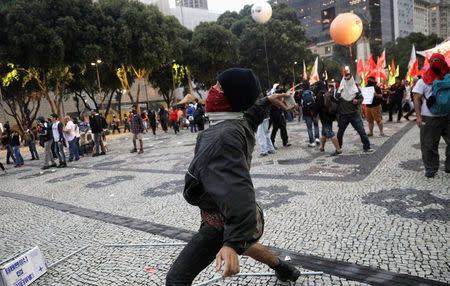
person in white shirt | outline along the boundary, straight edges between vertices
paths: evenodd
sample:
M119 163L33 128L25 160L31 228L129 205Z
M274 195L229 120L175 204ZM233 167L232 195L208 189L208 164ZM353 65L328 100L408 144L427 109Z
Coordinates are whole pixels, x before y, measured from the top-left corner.
M450 113L442 114L435 114L430 111L433 93L433 81L442 79L446 74L450 73L450 68L447 64L443 55L439 54L433 54L430 58L430 66L423 74L423 78L417 82L413 89L415 109L417 118L416 121L417 125L420 129L420 139L422 158L425 168L425 176L428 178L433 178L439 169L439 153L438 148L441 136L447 145L446 148L445 173L450 173Z
M56 145L55 146L55 152L57 153L59 160L59 164L58 168L62 168L67 167L65 155L64 150L65 144L65 140L63 134L63 128L62 123L58 120L58 116L57 114L53 114L51 115L52 125L52 132L54 141Z
M65 115L64 120L66 125L64 129L65 136L67 141L69 144L69 162L71 162L75 159L77 162L79 159L79 154L78 149L76 145L76 140L75 125L72 121L70 117L71 116Z
M409 116L411 116L414 112L414 106L413 102L411 98L412 86L409 80L405 80L405 92L403 100L402 107L406 102L409 106L410 110L404 117L405 119L409 121ZM419 79L415 78L415 82L417 82L417 80Z

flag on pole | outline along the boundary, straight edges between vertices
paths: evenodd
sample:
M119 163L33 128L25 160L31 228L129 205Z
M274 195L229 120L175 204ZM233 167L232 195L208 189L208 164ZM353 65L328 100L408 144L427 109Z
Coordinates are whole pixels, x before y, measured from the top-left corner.
M416 54L415 47L413 44L410 59L408 65L408 69L407 73L406 78L407 79L411 82L411 74L413 66L414 66L417 59Z
M309 81L311 85L312 84L316 82L319 81L318 70L318 57L316 57L312 72L311 73Z
M369 73L373 71L372 70L376 68L376 65L373 59L373 55L371 53L369 57L369 58L366 64L365 71Z
M364 73L364 64L362 59L360 59L357 66L357 74L361 74Z
M386 62L385 53L385 49L384 49L380 58L380 64L382 68L386 68Z
M307 80L307 72L305 62L303 59L303 80Z

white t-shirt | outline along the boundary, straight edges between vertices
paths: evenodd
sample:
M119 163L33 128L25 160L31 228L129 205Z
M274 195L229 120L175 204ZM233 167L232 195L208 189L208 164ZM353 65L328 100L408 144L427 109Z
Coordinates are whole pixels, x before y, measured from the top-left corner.
M447 114L434 114L430 112L426 104L426 98L429 98L432 94L432 86L431 84L427 84L423 82L423 79L420 79L416 84L413 89L413 93L417 93L423 95L422 100L421 116L435 117L444 116Z
M60 139L58 128L58 126L60 122L58 121L56 121L56 122L52 124L52 130L54 142L58 142Z
M64 133L66 134L65 136L67 141L72 141L75 137L75 133L74 131L75 127L73 122L69 120L65 127L65 131L71 131L68 133Z
M406 96L405 99L411 99L411 86L407 86L405 85Z
M80 130L78 125L76 124L74 124L74 129L75 137L78 138L80 137Z

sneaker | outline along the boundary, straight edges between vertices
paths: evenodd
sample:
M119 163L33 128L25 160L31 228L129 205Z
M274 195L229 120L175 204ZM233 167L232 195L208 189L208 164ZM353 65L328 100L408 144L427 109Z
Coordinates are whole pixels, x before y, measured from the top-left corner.
M371 148L367 148L369 149L364 149L364 152L368 153L372 153L376 151L375 150Z
M36 158L31 158L31 160L29 161L38 160Z
M50 168L57 167L56 163L53 163L53 164L48 167Z
M105 152L101 152L100 155L106 155L106 153Z
M293 266L292 264L288 263L285 261L280 260L280 264L272 268L273 270L274 268L276 276L280 281L285 282L290 281L295 282L298 278L300 275L300 271Z
M309 142L308 147L316 147L316 143L310 143Z
M326 150L322 148L319 149L320 152L324 152Z
M275 154L275 151L268 151L269 154Z
M425 177L430 178L434 178L436 173L436 171L426 171L425 173Z
M66 163L62 163L58 166L56 167L59 168L63 168L67 167L67 164Z
M140 149L138 153L138 154L142 154L144 152L143 149Z
M379 135L381 136L379 137L387 137L389 136L383 133Z
M95 153L95 154L92 155L92 157L96 157L100 155L100 154Z
M338 151L336 150L335 152L330 155L333 156L337 156L343 153L341 152L343 151Z
M282 146L286 147L290 147L291 145L292 144L288 143Z
M317 137L315 140L316 145L317 144L321 142L320 141Z
M136 153L137 151L137 149L133 149L129 152L132 153Z
M368 137L372 137L374 135L372 134L367 134Z
M268 153L260 153L259 157L264 157L268 155Z
M408 121L410 121L409 117L407 116L403 117Z

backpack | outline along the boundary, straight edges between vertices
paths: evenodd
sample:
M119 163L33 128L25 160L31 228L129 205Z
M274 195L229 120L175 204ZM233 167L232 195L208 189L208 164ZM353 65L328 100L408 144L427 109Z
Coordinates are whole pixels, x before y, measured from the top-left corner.
M26 132L25 132L23 136L24 141L28 144L32 141L32 137L30 133Z
M450 74L448 74L441 80L435 80L432 85L433 89L433 95L426 99L427 101L427 106L432 114L446 114L450 113Z
M333 94L329 93L325 93L327 94L324 94L325 103L324 104L326 109L329 114L336 114L338 110L338 104L332 100Z
M314 108L316 100L314 93L310 90L305 90L302 95L303 107L307 110L311 110Z

